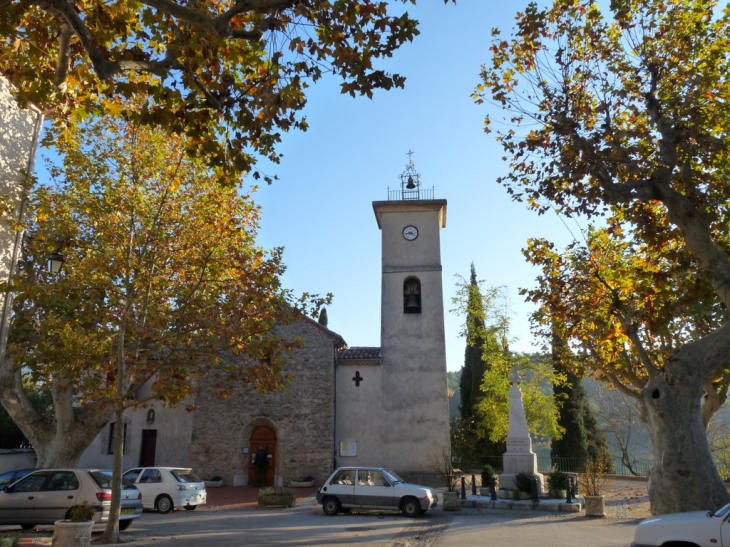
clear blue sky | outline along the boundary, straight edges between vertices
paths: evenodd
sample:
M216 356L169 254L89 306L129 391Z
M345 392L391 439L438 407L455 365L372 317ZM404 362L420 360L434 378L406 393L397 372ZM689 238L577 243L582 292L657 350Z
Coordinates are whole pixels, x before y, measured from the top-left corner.
M372 99L339 94L339 79L327 76L310 88L305 112L311 129L285 134L279 148L284 155L281 165L259 164L260 170L280 178L268 187L265 183L254 197L264 208L258 243L265 247L283 246L287 270L282 283L297 293L334 293L334 303L328 308L329 328L342 335L350 346L380 346L380 234L372 208L372 201L387 199L387 188L399 188L399 174L405 170L410 149L424 188L435 188L435 198L448 200L447 225L441 232L447 361L447 370L456 371L463 365L464 340L458 336L463 319L449 312L458 274L468 278L471 261L486 286L507 286L513 310L512 335L516 339L512 347L519 351L536 351L529 329L529 315L533 309L517 294L520 288L533 286L537 271L526 263L520 251L529 237L546 237L563 246L572 240L572 234L555 214L538 215L512 200L495 180L508 169L493 135L483 133L483 119L490 111L494 121L501 117L501 111L489 105L476 106L471 96L479 80L480 65L489 61L490 29L497 27L507 34L513 25L515 14L526 7L528 1L496 2L489 0L458 0L456 5L438 0L419 0L419 5L405 7L419 22L420 35L376 68L407 76L405 90L377 91ZM576 224L568 224L574 235L580 236ZM45 178L43 162L39 161L40 178ZM390 3L402 10L400 2Z
M399 187L398 175L405 169L410 148L424 188L435 187L435 197L448 199L447 227L441 233L448 370L458 370L463 364L464 342L458 335L462 320L449 312L457 273L468 278L471 261L488 286L508 286L514 313L512 334L518 338L512 348L522 351L534 351L528 319L532 309L518 294L519 288L533 286L537 271L526 263L520 252L528 237L547 237L563 245L573 238L556 214L539 215L512 201L495 179L507 170L499 144L483 131L483 118L493 107L475 105L470 95L479 80L480 66L489 60L490 29L497 26L505 32L512 28L516 12L527 6L527 1L458 0L456 6L437 0L420 0L417 6L407 6L409 13L420 21L420 35L379 67L407 76L405 90L379 91L372 100L341 95L336 78L326 78L310 88L305 112L311 129L285 135L279 149L285 154L280 166L261 166L267 173L280 176L271 186L262 186L255 198L264 207L259 242L266 247L285 246L285 285L299 292L334 293L334 303L328 309L329 327L343 336L350 346L378 346L380 342L380 234L372 209L372 201L387 199L387 189ZM569 228L578 236L575 224Z

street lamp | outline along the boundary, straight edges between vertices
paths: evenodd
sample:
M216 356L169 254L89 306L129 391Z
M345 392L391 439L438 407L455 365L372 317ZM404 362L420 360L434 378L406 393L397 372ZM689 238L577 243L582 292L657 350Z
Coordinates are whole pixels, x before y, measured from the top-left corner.
M47 262L47 270L53 274L59 273L65 261L63 255L55 251L49 258Z

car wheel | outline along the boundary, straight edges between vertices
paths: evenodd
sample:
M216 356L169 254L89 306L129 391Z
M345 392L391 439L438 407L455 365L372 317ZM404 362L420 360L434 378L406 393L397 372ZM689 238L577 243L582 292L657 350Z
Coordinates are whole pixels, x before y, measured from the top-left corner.
M126 519L124 520L119 520L119 530L122 531L127 530L125 529L129 528L132 523L132 519Z
M20 525L23 531L24 530L30 530L36 527L36 524L25 523Z
M186 505L184 508L189 511L195 510L197 507L197 505Z
M409 497L404 499L401 504L401 509L404 515L408 517L418 517L421 513L421 509L420 504L416 498Z
M336 498L330 497L323 501L323 512L329 516L335 516L340 511L341 507L339 502Z
M173 510L174 506L171 498L167 495L163 494L157 498L155 503L155 507L160 513L165 514L169 513Z

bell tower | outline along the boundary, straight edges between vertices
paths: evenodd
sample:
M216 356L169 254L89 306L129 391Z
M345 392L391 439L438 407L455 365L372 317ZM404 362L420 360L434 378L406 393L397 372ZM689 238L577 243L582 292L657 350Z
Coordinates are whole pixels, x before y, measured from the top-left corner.
M373 201L374 212L382 235L381 349L381 406L386 426L383 431L383 453L389 465L397 472L418 475L433 474L433 459L450 451L444 324L444 312L440 247L440 230L446 226L447 201L443 199L434 199L434 189L423 189L409 152L409 162L401 177L400 190L388 190L388 201Z

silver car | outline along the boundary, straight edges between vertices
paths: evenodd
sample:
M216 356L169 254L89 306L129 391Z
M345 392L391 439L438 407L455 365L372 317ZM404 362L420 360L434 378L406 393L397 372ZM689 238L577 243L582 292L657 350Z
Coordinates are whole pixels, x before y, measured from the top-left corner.
M352 508L398 510L408 517L415 517L438 505L438 495L433 488L406 483L395 473L387 468L377 467L344 467L336 470L325 482L316 494L317 501L322 504L325 514L333 516L340 512L349 512Z
M39 524L52 524L56 521L68 518L71 507L85 502L95 507L94 523L99 523L108 521L111 502L111 488L112 472L108 470L90 469L44 469L33 472L10 485L5 486L0 493L0 524L20 525L24 529L30 529ZM123 482L121 497L121 513L119 525L120 530L128 529L133 520L140 517L143 509L141 492L131 484Z

